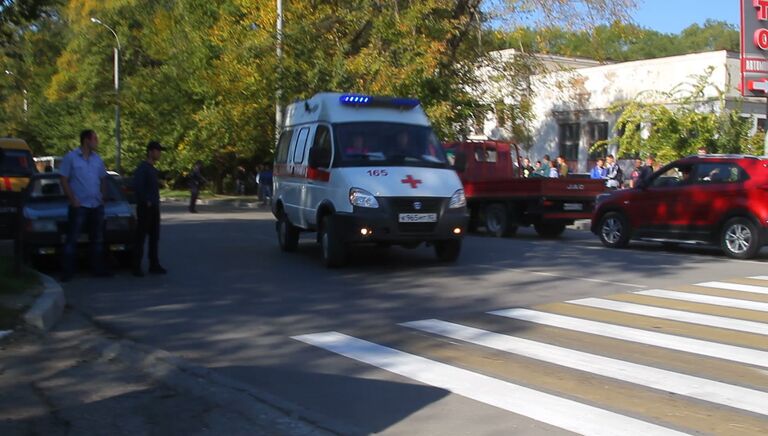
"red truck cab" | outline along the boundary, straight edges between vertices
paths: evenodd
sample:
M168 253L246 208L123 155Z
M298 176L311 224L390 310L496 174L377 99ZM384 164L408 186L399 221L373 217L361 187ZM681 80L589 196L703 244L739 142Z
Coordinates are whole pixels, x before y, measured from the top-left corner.
M455 156L461 163L457 169L463 184L470 214L470 230L485 229L487 233L497 236L513 236L520 226L533 226L541 237L556 237L563 233L567 225L573 224L575 220L590 219L597 195L605 191L605 181L579 177L549 178L536 175L527 178L522 175L522 157L516 144L506 142L485 140L456 142L443 144L448 156Z

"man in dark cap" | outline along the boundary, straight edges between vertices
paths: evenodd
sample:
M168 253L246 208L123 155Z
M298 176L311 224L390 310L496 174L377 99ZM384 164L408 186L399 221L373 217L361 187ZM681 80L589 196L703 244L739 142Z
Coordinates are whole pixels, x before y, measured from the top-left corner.
M160 226L160 202L158 172L154 165L159 161L163 148L158 141L149 141L146 150L146 159L140 163L134 173L134 183L136 202L137 225L134 252L133 274L138 277L144 276L141 266L145 239L149 237L148 255L149 259L149 274L164 274L168 272L159 264L158 249Z

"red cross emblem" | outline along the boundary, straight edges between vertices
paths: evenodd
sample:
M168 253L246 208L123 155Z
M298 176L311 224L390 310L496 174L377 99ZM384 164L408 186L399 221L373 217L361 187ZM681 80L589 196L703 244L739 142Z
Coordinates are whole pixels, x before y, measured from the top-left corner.
M422 180L416 179L414 179L412 175L409 175L405 178L400 181L404 184L410 184L412 189L416 189L418 185L422 183Z

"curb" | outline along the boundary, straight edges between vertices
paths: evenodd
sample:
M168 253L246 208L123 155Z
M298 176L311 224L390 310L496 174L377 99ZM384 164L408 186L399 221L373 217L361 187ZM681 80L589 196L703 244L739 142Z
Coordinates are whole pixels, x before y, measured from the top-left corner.
M126 339L101 339L86 341L79 346L84 352L95 353L101 360L114 362L137 369L152 379L188 395L204 397L221 407L236 412L252 421L257 425L266 426L264 434L274 434L302 436L321 436L339 434L361 434L358 429L350 428L308 411L300 407L244 383L231 379L203 366L197 365L163 350L157 349Z
M249 202L241 200L198 200L196 205L209 206L228 206L242 208L258 209L266 206L261 205L257 202ZM180 203L187 204L189 200L185 200L173 198L161 198L161 203Z
M48 276L38 272L45 289L41 295L37 298L31 308L24 314L23 319L26 323L43 331L48 331L59 321L63 313L64 307L66 303L62 287L55 280Z

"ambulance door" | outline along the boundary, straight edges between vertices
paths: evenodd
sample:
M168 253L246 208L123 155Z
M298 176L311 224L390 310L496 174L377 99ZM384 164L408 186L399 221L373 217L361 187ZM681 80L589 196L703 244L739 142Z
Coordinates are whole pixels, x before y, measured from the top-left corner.
M330 126L323 124L319 124L315 130L314 137L311 141L311 146L307 146L307 202L304 211L305 222L309 227L316 228L317 209L324 200L331 199L331 189L330 185L331 169L333 154L333 147L331 130ZM314 161L310 162L309 155L312 154Z
M309 127L295 127L289 150L287 163L284 196L285 211L291 223L301 226L300 192L305 180L302 170L302 163L296 161L297 150L301 148L308 135Z

